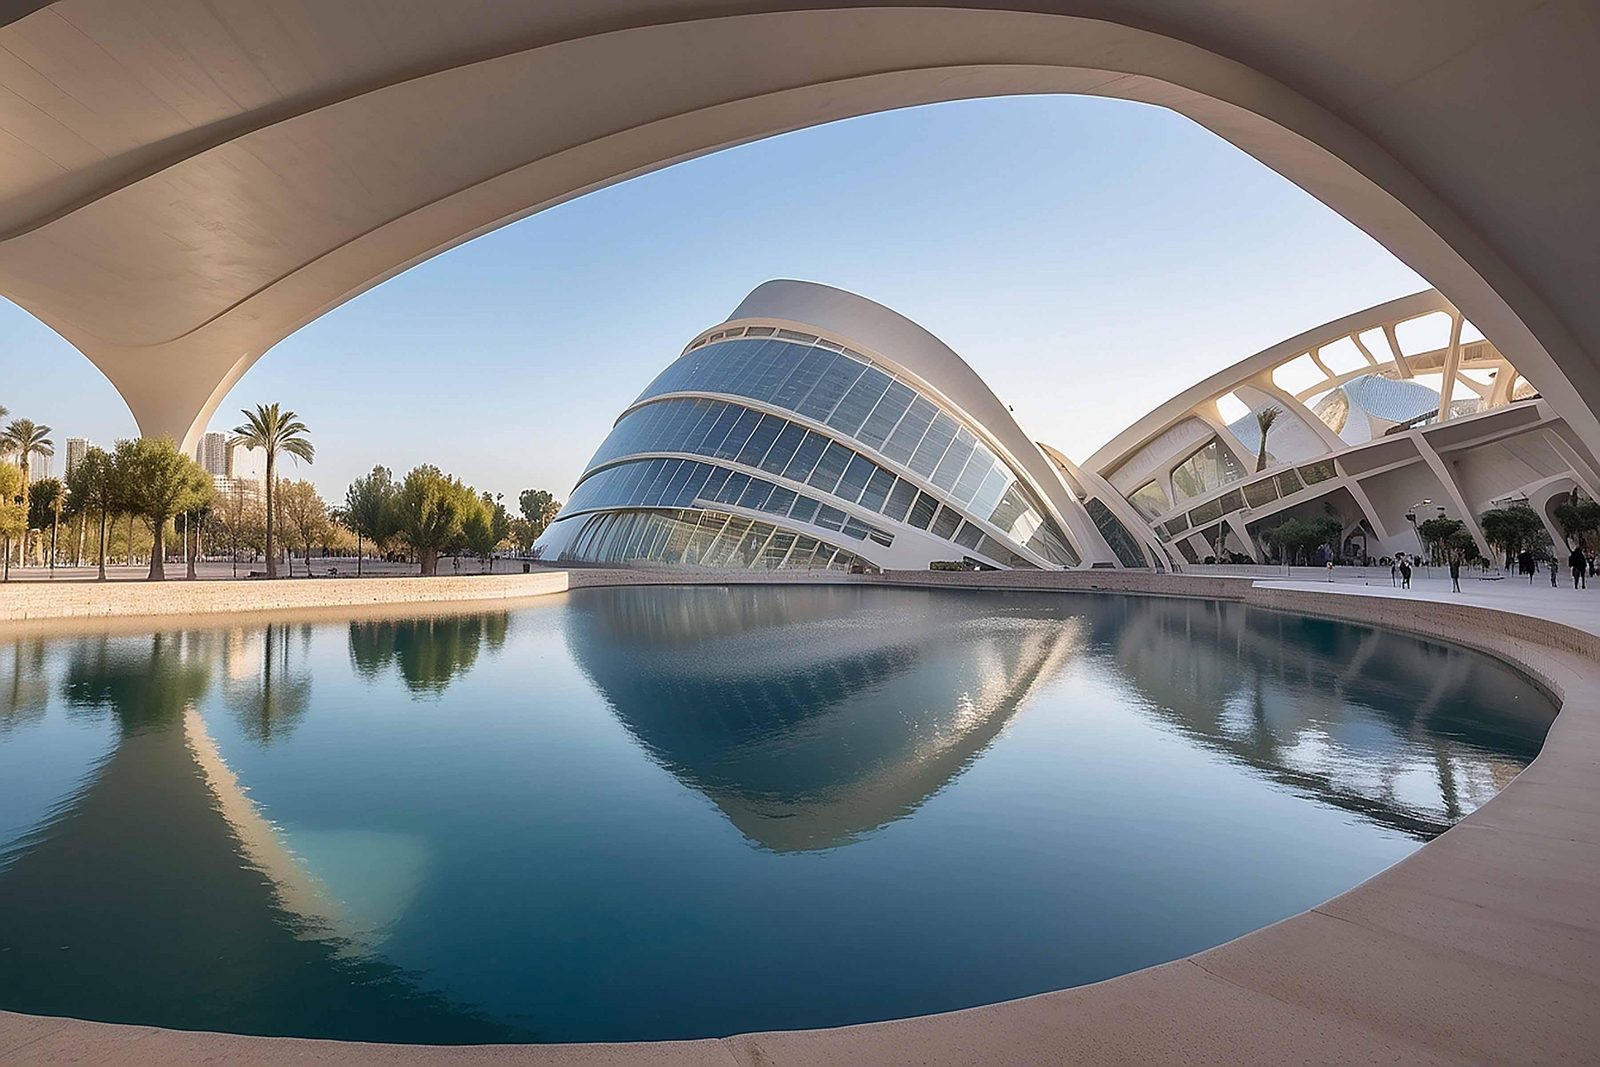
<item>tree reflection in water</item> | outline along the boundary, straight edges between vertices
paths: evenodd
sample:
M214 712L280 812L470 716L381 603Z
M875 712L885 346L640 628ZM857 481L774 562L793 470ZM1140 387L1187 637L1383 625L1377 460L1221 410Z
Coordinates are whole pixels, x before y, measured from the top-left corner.
M266 746L291 734L311 705L312 677L305 663L314 631L311 625L268 624L257 631L235 631L228 634L223 652L226 678L224 689L226 699L248 736Z
M162 633L139 637L82 637L69 642L56 684L72 715L111 715L120 733L115 747L74 796L20 843L13 860L0 874L0 916L26 916L26 922L0 922L0 1005L22 1012L260 1034L312 1033L345 1039L463 1042L537 1039L525 1028L494 1023L419 988L412 977L388 964L350 953L349 946L281 905L269 871L251 866L185 731L185 716L211 692L215 666L225 671L225 694L253 736L264 741L282 737L305 712L310 682L296 674L294 627L274 626L259 631Z
M397 667L400 679L413 695L437 695L474 666L483 647L497 653L504 645L509 627L509 613L499 613L404 620L358 621L349 624L349 656L355 671L369 681L376 681L391 664Z

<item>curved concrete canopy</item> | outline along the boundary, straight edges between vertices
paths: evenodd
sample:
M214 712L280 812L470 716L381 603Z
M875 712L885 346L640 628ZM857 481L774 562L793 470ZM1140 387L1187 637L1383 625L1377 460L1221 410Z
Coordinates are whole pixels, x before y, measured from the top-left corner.
M891 0L870 8L840 8L824 0L594 0L590 3L461 6L448 0L276 0L232 6L177 0L157 10L114 0L0 6L0 124L0 290L62 333L104 371L129 402L142 431L193 439L236 379L277 340L368 287L472 236L610 182L729 145L848 116L941 100L1019 93L1089 93L1161 104L1196 120L1332 205L1439 287L1534 381L1592 449L1600 444L1600 306L1590 298L1600 273L1599 132L1588 115L1600 93L1600 11L1585 0L1344 0L962 0Z

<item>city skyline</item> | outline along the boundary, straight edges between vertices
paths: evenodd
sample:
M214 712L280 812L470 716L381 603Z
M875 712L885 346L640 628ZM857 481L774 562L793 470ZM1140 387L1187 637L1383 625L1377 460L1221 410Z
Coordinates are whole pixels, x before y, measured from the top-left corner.
M1425 287L1425 283L1370 239L1294 186L1186 119L1142 105L1074 97L1035 97L936 105L851 120L735 148L602 190L479 239L413 269L325 316L277 346L229 392L209 430L231 431L241 407L274 400L301 413L318 443L318 463L286 466L284 477L311 479L330 500L377 463L401 473L418 463L433 462L481 488L510 495L533 485L564 495L630 395L627 383L650 378L677 356L680 338L728 313L731 300L769 278L793 277L841 286L904 310L970 359L1030 433L1081 459L1160 397L1161 381L1232 362L1302 326ZM113 387L62 339L12 304L0 308L0 362L11 410L54 426L58 449L68 433L104 444L137 431ZM704 243L711 232L760 232L763 240ZM1159 315L1142 306L1152 283L1166 290Z

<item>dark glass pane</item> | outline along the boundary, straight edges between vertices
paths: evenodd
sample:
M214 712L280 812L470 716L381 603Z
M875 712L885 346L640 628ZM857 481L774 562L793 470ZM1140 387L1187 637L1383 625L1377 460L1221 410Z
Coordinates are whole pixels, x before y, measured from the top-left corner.
M918 493L916 486L907 480L899 479L894 485L882 510L886 516L896 521L904 520Z
M786 422L771 448L759 464L762 469L772 474L782 474L792 459L801 441L805 438L807 431L797 424Z
M882 511L888 494L897 479L888 471L874 465L874 471L859 499L861 506L873 511Z
M945 506L940 509L930 529L934 535L945 539L951 539L962 520L960 513L951 507Z
M806 482L829 443L828 439L814 432L808 432L799 446L793 459L784 470L783 476L792 481Z
M834 490L840 477L854 455L852 451L835 442L830 442L812 474L808 480L811 485L823 492L830 493Z
M919 493L906 521L916 528L926 530L931 524L938 506L938 500L925 493Z
M852 503L858 500L873 472L878 469L871 461L856 453L852 458L836 488L834 494Z

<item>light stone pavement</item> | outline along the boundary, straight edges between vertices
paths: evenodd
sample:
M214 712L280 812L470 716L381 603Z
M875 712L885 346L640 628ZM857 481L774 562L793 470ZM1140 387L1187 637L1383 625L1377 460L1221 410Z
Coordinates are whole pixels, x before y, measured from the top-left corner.
M830 1030L751 1034L716 1040L627 1045L491 1046L395 1046L183 1032L0 1013L0 1063L230 1063L324 1062L346 1064L718 1064L722 1065L1088 1063L1593 1063L1600 1055L1600 593L1523 581L1463 582L1463 594L1451 593L1447 578L1418 578L1407 591L1389 589L1387 572L1295 573L1284 579L1207 569L1187 577L1118 572L840 575L825 580L855 584L1098 591L1207 597L1406 630L1491 652L1527 673L1556 697L1562 707L1539 757L1490 802L1402 862L1321 906L1203 953L1100 983L952 1013ZM770 576L573 570L571 588L610 584L728 584L771 580ZM244 593L263 583L229 583ZM417 581L419 599L432 583Z

